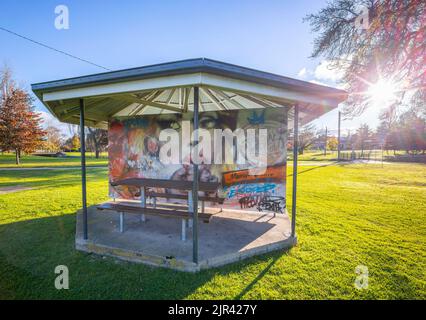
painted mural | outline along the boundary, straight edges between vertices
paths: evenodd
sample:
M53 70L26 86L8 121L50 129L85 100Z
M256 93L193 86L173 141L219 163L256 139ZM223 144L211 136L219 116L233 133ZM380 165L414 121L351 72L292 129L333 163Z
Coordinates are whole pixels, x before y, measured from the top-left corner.
M259 175L249 175L249 171L255 166L249 160L242 164L211 164L203 163L199 165L200 181L221 182L222 187L217 195L225 198L224 208L284 213L286 205L286 170L287 114L285 109L281 108L273 109L258 109L206 112L200 113L200 127L210 132L216 129L229 129L234 132L237 128L245 129L267 129L267 169ZM192 121L192 114L166 114L111 120L109 127L109 174L110 182L132 177L193 181L192 167L187 160L176 164L165 164L160 161L159 156L160 150L164 142L160 141L160 132L165 129L175 129L181 137L183 122ZM110 189L110 196L116 198L135 199L139 196L139 190L128 187L118 186ZM159 192L179 193L179 190L155 190ZM189 154L181 153L181 157L188 160ZM178 200L162 200L177 202Z

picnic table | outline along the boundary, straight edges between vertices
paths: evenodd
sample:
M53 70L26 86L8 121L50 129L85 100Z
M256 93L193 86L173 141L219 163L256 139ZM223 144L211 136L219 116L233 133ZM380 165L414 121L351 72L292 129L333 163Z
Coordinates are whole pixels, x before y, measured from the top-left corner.
M120 213L120 232L124 232L124 213L140 214L142 223L146 221L145 215L151 215L160 216L168 218L177 218L182 220L182 225L181 240L186 241L186 226L191 227L194 210L193 209L193 200L192 193L193 181L184 181L160 179L136 178L129 178L109 183L114 187L119 186L131 186L140 189L140 205L135 205L135 203L130 201L110 202L96 206L100 210L112 210ZM202 211L197 216L205 222L209 222L212 215L204 212L204 202L206 201L223 204L224 199L216 195L212 196L207 195L198 197L202 204ZM172 206L157 208L157 198L178 199L187 200L187 209L181 207L177 208ZM198 190L203 192L216 194L220 186L219 182L199 182L198 186ZM187 194L179 194L163 192L150 191L149 188L173 189L185 191ZM151 206L147 206L147 198L152 198L153 202Z

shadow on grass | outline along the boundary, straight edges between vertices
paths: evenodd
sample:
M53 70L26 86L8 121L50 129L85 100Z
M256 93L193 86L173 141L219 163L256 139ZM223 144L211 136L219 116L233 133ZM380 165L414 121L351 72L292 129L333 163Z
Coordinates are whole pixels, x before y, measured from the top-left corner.
M245 294L246 294L253 289L253 288L269 271L282 256L283 255L289 251L291 249L287 249L278 253L279 252L276 252L272 253L272 260L247 286L233 299L238 300L239 300L243 298Z
M30 220L8 224L0 225L0 298L5 299L184 299L191 295L217 275L224 276L228 274L241 272L250 264L256 263L263 264L272 256L273 260L235 299L242 298L265 275L276 261L282 256L283 252L275 252L249 259L226 266L194 273L188 273L148 266L80 252L74 248L75 226L75 214L69 214L60 216ZM56 275L54 271L57 265L64 265L69 268L70 282L70 290L56 290L54 284Z
M32 219L45 213L37 209L30 212L29 220L4 224L0 224L0 299L184 299L196 292L217 275L222 276L242 272L249 266L258 264L261 268L270 260L271 254L259 256L219 268L202 271L194 274L147 266L84 253L75 250L75 215L70 212L51 212L54 216L44 218ZM10 182L1 182L0 186L18 185L46 189L81 185L80 170L57 170L32 170L2 172L2 177L13 178ZM55 290L54 283L56 275L54 271L57 265L67 265L70 273L70 290ZM108 181L106 168L93 168L88 170L87 178L89 182ZM268 272L269 266L256 277L256 283ZM252 289L255 283L248 285L240 295L241 297ZM272 254L276 262L283 252L277 252Z
M337 161L335 162L323 165L318 165L311 168L299 171L298 169L298 175L315 170L323 168L330 166L333 166L339 163ZM286 176L290 177L294 175L293 174L289 174Z

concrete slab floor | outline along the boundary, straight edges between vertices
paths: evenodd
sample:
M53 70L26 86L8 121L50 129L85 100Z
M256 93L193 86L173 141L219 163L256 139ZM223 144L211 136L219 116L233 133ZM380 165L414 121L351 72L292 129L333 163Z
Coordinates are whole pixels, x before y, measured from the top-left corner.
M287 214L278 214L274 217L273 213L263 213L225 210L214 214L209 223L199 222L199 264L192 263L192 229L187 227L187 241L181 241L181 220L177 219L146 215L146 222L140 222L140 215L130 214L125 214L124 233L119 233L119 216L117 212L105 210L101 211L93 207L88 207L88 241L83 240L82 210L77 213L76 248L88 252L116 257L121 259L177 269L185 271L197 271L201 269L218 266L237 261L255 255L275 250L288 248L295 244L295 239L290 237L291 231L291 224ZM215 208L210 208L206 211L212 210L219 211Z

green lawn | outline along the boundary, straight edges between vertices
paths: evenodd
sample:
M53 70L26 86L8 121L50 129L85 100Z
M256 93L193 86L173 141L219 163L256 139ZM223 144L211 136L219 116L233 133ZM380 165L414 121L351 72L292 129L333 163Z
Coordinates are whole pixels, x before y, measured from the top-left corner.
M22 156L21 163L18 167L15 163L15 155L11 153L0 154L0 168L16 168L21 167L25 168L38 167L67 167L80 166L80 153L77 152L73 153L67 153L67 157L63 158L45 157L41 156L27 155ZM95 158L93 153L87 153L86 165L91 166L107 166L108 162L107 155L103 153L99 159Z
M304 166L299 169L299 207L297 225L299 244L288 252L275 252L223 267L192 274L134 264L74 251L75 212L80 206L80 181L79 170L48 170L0 171L0 187L18 185L38 188L32 190L0 195L0 299L44 298L67 299L71 298L86 299L90 298L191 299L210 298L255 299L426 299L426 166L417 164L367 165L352 165L312 167ZM94 204L106 199L107 187L107 168L91 168L88 173L89 204ZM59 264L68 265L70 272L70 290L57 291L54 287L54 268ZM369 268L369 288L361 291L354 288L355 268L361 264Z

